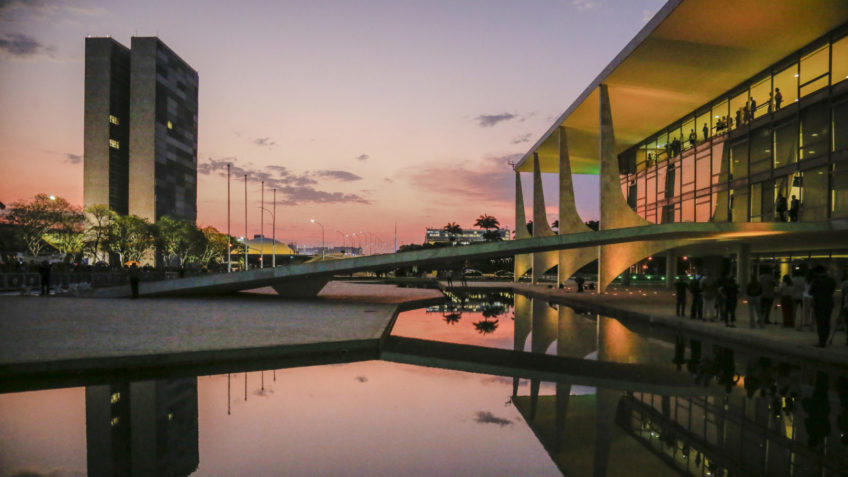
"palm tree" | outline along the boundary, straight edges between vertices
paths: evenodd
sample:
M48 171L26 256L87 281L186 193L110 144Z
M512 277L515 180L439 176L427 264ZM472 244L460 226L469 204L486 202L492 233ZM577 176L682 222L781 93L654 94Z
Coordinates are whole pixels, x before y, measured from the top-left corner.
M499 220L491 216L484 214L476 219L475 226L482 228L486 230L495 229L499 228Z
M445 226L443 228L444 231L449 234L451 242L455 242L457 238L457 235L462 233L462 229L459 225L454 222L450 222Z

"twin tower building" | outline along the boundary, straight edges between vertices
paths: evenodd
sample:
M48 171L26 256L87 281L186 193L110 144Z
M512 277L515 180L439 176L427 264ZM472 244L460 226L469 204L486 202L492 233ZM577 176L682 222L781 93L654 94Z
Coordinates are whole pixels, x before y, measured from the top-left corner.
M130 49L109 37L87 37L85 45L84 181L84 205L106 205L119 214L131 214L146 218L153 222L165 215L195 222L197 213L198 73L156 37L132 37Z

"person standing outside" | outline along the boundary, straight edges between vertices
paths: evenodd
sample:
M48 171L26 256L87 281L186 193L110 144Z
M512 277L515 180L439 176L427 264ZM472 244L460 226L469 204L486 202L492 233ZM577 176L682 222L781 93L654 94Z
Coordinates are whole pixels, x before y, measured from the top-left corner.
M694 277L690 280L689 287L692 296L692 300L690 318L693 319L703 319L703 300L701 286L701 276L696 272Z
M830 324L832 311L834 304L833 297L836 287L836 281L831 277L827 273L822 265L817 265L813 270L812 278L810 282L810 293L813 298L813 307L815 318L818 337L818 347L825 347L830 333Z
M766 273L762 273L759 277L759 281L762 288L761 309L762 321L766 324L771 324L770 319L770 312L774 305L775 294L776 290L777 282L770 271Z
M684 280L685 275L677 278L678 279L674 282L676 298L676 316L685 317L686 313L686 296L688 285L685 279Z
M752 277L746 288L747 301L748 301L750 328L765 327L762 322L761 305L762 287L757 278L758 277Z
M803 275L799 273L792 277L793 295L793 320L795 325L795 329L800 331L805 325L805 317L803 303L807 285L806 281Z
M705 321L715 321L717 317L716 314L716 303L718 292L716 280L708 273L704 275L701 281L701 289L703 300L704 317Z
M794 287L791 279L788 274L783 276L782 280L779 286L780 303L783 319L783 327L790 328L793 326L794 298L793 300Z
M738 298L739 287L733 276L728 276L723 281L720 292L724 300L723 315L722 317L726 327L735 327L736 317L736 310Z

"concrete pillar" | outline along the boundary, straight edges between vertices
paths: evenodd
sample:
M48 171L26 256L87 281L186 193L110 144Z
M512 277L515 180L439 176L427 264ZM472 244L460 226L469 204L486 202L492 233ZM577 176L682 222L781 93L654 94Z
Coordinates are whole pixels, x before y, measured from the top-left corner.
M515 233L514 240L530 238L530 234L527 230L521 178L519 172L515 170ZM532 266L532 254L523 254L514 256L514 281L517 282Z
M744 244L739 244L737 251L737 281L741 289L744 290L751 278L751 268L750 245Z
M602 83L599 87L600 119L600 136L599 140L600 166L600 198L601 212L600 229L605 230L652 225L630 208L621 190L620 177L608 88ZM660 241L641 241L599 246L598 293L603 292L616 276L641 259L657 254L667 249L681 245L686 242L678 240L664 240Z
M588 232L592 231L583 222L576 209L573 187L573 183L568 145L567 132L565 127L560 126L558 130L559 136L559 234ZM579 269L597 258L597 247L562 250L558 252L558 283L563 283L573 275Z
M538 153L534 152L533 189L534 198L533 205L533 237L541 237L552 236L553 232L547 219L546 208L544 197ZM532 254L532 283L537 283L538 279L549 269L557 264L558 256L557 252L541 252Z
M677 254L669 250L666 255L666 272L665 288L673 288L674 284L677 267L676 268L677 258Z

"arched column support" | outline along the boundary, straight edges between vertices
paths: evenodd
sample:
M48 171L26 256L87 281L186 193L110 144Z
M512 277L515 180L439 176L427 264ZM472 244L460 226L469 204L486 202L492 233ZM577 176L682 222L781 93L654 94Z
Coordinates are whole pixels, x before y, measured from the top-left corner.
M607 85L601 83L599 87L600 107L600 199L601 211L600 230L606 230L631 227L648 226L652 224L640 216L630 207L621 191L620 176L609 96ZM684 244L685 240L664 240L660 241L645 241L598 246L599 269L598 274L598 293L603 292L616 277L634 263L644 258Z
M560 234L588 232L592 230L585 225L576 208L573 186L573 181L568 144L567 129L561 125L558 129L559 139L559 228ZM558 251L558 283L562 283L569 279L575 272L597 258L597 252L595 247L563 250Z
M514 240L530 238L528 230L527 232L523 192L520 173L515 170L515 233ZM514 256L514 281L517 282L532 266L532 254L522 254Z
M533 237L545 237L554 235L547 218L547 214L542 182L538 153L534 152L533 165ZM558 264L559 255L557 251L532 253L532 283L536 283L546 271Z

